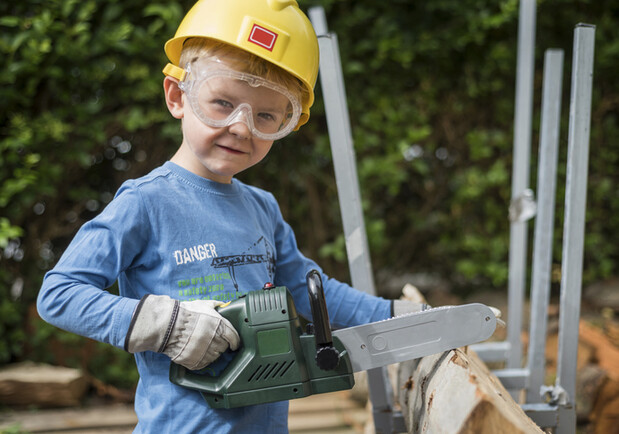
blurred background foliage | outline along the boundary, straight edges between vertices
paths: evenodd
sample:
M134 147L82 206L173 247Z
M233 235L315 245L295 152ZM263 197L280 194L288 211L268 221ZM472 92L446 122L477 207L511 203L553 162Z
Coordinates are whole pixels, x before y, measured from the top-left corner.
M338 34L367 228L379 291L389 297L389 277L410 273L435 277L457 294L489 289L506 292L509 225L507 214L510 194L518 15L518 0L346 1L333 0L299 1L303 9L320 4L325 8L330 30ZM0 3L0 253L0 365L25 358L83 368L103 381L129 388L136 378L131 355L57 330L39 320L33 306L44 272L54 265L78 227L101 211L125 179L141 176L168 159L181 141L179 125L166 110L162 90L163 47L194 0L25 0ZM619 4L613 0L538 0L536 44L535 107L530 186L535 187L543 51L548 48L565 49L563 116L561 136L554 255L556 283L560 277L562 227L573 27L583 21L597 25L584 277L586 284L618 275L619 196L617 192L619 88L615 73L619 68ZM238 177L275 193L285 216L294 228L301 248L336 278L349 280L346 254L322 100L319 86L310 124L277 144L264 162Z

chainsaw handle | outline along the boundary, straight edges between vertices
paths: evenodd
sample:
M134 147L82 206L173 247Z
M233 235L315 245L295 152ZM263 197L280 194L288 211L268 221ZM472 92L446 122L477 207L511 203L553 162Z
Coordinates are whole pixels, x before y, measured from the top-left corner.
M315 360L319 368L323 370L328 371L336 369L339 363L340 355L339 351L333 346L333 342L328 315L322 282L320 274L317 270L311 270L306 277L309 297L314 325L314 332L316 347L316 355Z
M320 274L317 270L310 270L306 276L308 292L313 320L316 343L317 348L332 345L332 337L322 282Z

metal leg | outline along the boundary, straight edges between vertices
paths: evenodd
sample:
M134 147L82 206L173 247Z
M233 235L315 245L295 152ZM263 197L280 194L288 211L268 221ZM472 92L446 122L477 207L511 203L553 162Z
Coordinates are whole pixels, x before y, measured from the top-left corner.
M494 373L508 390L526 389L526 403L541 403L540 389L544 380L546 331L547 327L547 309L549 304L553 238L556 174L560 117L563 51L559 50L547 50L545 56L540 147L540 158L538 168L538 193L539 205L536 218L533 257L533 269L531 299L531 323L527 365L523 368L511 368L494 371Z
M341 211L346 241L347 253L353 287L371 294L376 294L375 290L368 245L362 210L354 150L346 101L345 90L336 35L327 33L326 20L323 7L314 7L309 10L310 19L318 36L320 52L320 77L326 113ZM387 374L386 368L379 368L368 371L368 382L370 397L373 407L374 421L376 432L389 434L394 431L394 422L399 420L393 412L393 393Z
M563 59L563 50L551 50L545 52L543 89L537 189L538 207L535 225L531 296L531 320L527 367L529 372L529 378L526 396L526 403L541 403L540 388L544 383L547 322L547 313L550 295L553 237L555 199L561 102Z
M320 77L324 100L338 192L345 235L347 252L353 286L358 289L371 294L376 294L375 290L368 245L362 210L355 156L348 112L337 38L336 34L326 34L326 20L324 16L324 11L320 6L309 10L309 15L318 34L320 53Z
M573 416L575 403L578 342L583 260L586 201L590 130L593 67L595 36L595 25L579 24L575 27L573 57L567 168L564 230L563 241L560 312L558 362L557 379L555 388L563 395L559 399L559 404L572 411L563 415L566 424L559 414L559 432L575 432L575 417Z
M522 361L522 348L521 337L527 268L527 220L535 215L535 204L529 186L529 166L532 114L536 5L535 0L521 0L519 14L516 91L513 144L512 196L509 208L510 226L510 239L508 269L508 282L507 339L502 342L492 342L476 344L470 347L485 361L490 362L506 361L506 367L511 370L520 368Z
M519 16L516 91L514 130L514 147L512 175L512 200L511 209L518 208L518 202L525 200L529 182L529 166L532 114L536 5L535 0L521 0ZM509 266L508 287L508 315L507 340L510 346L506 368L520 368L522 361L522 347L521 338L523 305L525 289L527 254L527 222L523 215L519 215L512 212L510 230Z

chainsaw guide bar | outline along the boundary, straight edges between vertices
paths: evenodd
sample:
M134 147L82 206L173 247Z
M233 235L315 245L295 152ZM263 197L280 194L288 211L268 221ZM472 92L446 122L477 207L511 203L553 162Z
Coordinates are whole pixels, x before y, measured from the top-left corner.
M474 303L465 305L441 307L404 315L381 321L334 331L332 336L339 338L349 355L354 372L376 368L450 350L488 339L493 333L496 327L496 317L488 307L482 304Z

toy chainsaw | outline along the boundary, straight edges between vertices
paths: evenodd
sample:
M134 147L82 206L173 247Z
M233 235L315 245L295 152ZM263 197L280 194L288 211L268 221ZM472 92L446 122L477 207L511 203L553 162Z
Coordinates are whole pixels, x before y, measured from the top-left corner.
M310 395L353 388L354 372L371 369L446 351L485 340L493 334L497 320L490 309L482 304L470 304L437 308L331 332L320 274L314 270L307 274L308 291L314 323L304 333L290 293L287 288L267 284L263 289L250 292L229 303L218 308L218 312L232 323L241 338L241 346L237 351L224 353L221 357L201 371L191 371L174 363L170 365L170 380L175 384L199 391L212 408L230 408L305 397Z

